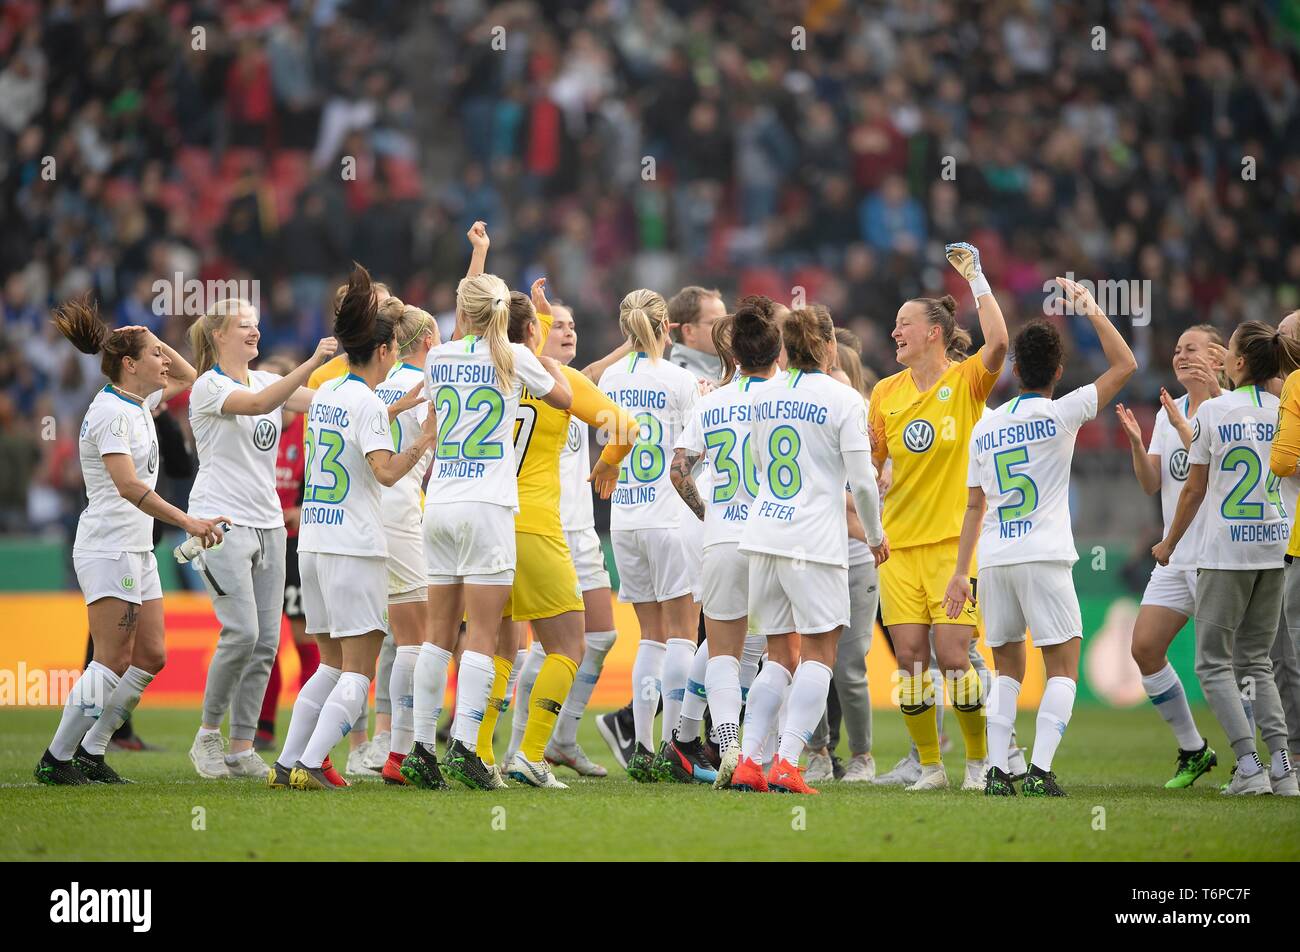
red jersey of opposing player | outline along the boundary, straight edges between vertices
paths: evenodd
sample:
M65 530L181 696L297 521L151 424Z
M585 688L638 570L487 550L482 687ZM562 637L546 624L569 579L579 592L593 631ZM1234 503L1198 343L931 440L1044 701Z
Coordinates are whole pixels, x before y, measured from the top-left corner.
M299 510L303 499L304 463L303 448L304 426L304 414L295 414L293 421L284 428L279 442L276 463L276 488L282 508L287 514L291 510ZM288 537L298 536L298 522L296 516L292 521L286 520Z

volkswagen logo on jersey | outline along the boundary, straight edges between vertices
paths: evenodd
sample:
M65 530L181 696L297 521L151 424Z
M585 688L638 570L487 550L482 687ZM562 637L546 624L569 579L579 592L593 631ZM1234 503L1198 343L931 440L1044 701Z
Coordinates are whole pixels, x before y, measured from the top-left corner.
M253 439L254 444L259 450L266 451L274 447L276 440L276 429L274 424L269 420L264 419L259 421L255 429Z
M915 453L924 452L930 448L933 443L935 434L934 427L927 420L913 420L905 429L903 435L904 445L911 451Z
M581 444L581 434L579 425L574 421L570 419L566 444L567 448L570 452L577 452Z
M159 452L158 445L155 441L151 446L148 462L148 472L152 473L156 471L159 457Z
M1190 465L1189 460L1189 456L1186 450L1179 448L1170 456L1169 465L1169 470L1172 477L1179 481L1185 481L1188 477Z

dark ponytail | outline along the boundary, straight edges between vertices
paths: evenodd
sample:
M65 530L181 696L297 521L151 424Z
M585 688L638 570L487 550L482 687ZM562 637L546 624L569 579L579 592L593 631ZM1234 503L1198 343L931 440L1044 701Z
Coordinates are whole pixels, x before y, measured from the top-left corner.
M115 330L110 332L99 316L96 306L87 295L82 298L65 302L54 309L52 319L54 325L80 352L87 354L102 354L101 371L112 382L117 383L121 377L123 360L127 358L137 359L147 342L148 330Z
M755 370L768 367L778 359L782 342L781 330L776 319L774 302L765 297L756 295L744 298L739 302L732 321L731 350L739 367L748 370Z
M365 267L355 263L337 307L334 326L334 335L346 353L350 364L357 366L367 363L381 344L394 342L394 313L390 308L380 312L375 284Z
M1287 375L1300 367L1300 341L1282 334L1274 327L1262 321L1253 320L1242 323L1235 332L1237 353L1245 360L1247 370L1253 384L1262 384L1275 377Z

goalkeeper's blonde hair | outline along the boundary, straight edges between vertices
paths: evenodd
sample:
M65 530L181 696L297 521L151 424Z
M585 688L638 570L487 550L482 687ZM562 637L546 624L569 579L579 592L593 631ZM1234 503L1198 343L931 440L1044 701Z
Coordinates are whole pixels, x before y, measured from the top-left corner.
M497 374L499 386L504 390L513 389L515 382L514 356L508 337L510 290L502 279L492 274L484 273L463 278L458 284L456 298L457 312L463 320L466 329L486 341Z
M668 325L667 305L663 297L656 292L646 289L638 289L627 294L621 302L619 316L620 329L625 333L634 346L655 361L661 358L667 341Z

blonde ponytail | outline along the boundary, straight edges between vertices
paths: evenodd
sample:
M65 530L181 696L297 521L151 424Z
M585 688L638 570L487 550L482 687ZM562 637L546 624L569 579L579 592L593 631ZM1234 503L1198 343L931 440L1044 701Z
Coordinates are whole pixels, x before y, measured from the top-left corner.
M653 360L661 359L666 341L668 325L667 305L662 296L652 290L638 289L627 294L621 303L619 316L620 328L637 349L645 353Z
M457 309L467 329L485 340L488 345L501 389L508 391L514 387L515 381L514 355L508 337L510 292L504 281L495 275L484 273L461 279L457 289Z
M256 309L248 300L233 298L216 301L202 317L198 318L190 327L188 332L193 358L193 364L198 374L204 373L217 364L216 346L213 336L216 331L223 329L229 317L248 312L256 315Z

